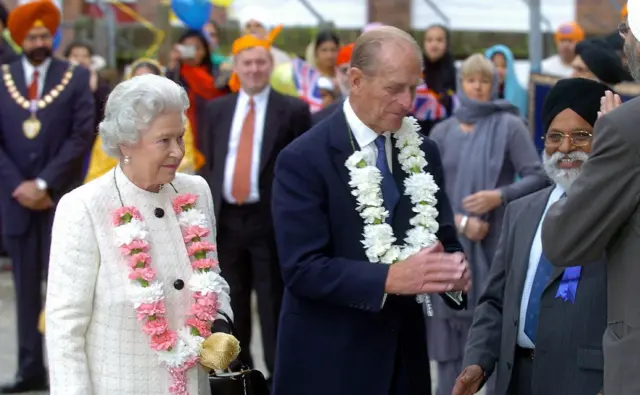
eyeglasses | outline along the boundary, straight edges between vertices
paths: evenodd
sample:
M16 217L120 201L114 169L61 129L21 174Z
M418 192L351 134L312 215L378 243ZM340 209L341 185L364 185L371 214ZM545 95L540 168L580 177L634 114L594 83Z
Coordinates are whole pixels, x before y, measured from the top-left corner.
M629 32L629 27L627 23L626 22L622 22L618 27L618 31L620 35L624 38Z
M558 132L551 132L542 137L545 142L545 146L549 147L553 147L558 146L563 142L565 138L569 138L572 145L578 147L582 147L588 145L591 141L593 134L589 132L585 131L576 131L569 134L566 134Z

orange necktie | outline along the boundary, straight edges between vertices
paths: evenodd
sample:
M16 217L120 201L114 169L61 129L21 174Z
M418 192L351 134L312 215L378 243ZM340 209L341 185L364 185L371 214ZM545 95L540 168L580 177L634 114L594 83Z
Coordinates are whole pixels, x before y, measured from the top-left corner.
M246 116L242 128L236 158L232 190L232 195L238 204L243 204L249 196L251 183L251 173L253 149L253 144L255 124L255 106L253 98L249 99L249 110Z
M28 88L29 100L38 100L38 82L39 74L38 70L34 70L32 78L32 81Z

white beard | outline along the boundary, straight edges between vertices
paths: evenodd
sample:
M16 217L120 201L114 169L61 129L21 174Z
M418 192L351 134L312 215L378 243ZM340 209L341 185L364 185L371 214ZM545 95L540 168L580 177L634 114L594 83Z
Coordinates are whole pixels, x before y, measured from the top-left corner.
M585 162L588 158L588 154L582 151L574 151L567 154L556 152L550 156L543 150L542 160L545 171L549 178L564 189L566 191L568 191L572 184L578 177L581 174L582 168L568 169L563 169L558 167L558 161L567 158L573 160Z

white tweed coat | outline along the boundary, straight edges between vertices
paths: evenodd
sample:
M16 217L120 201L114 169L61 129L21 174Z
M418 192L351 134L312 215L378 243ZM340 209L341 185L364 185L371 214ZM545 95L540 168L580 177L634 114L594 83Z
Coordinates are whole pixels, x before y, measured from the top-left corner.
M112 213L121 206L118 194L118 188L125 206L135 206L140 212L149 231L148 239L153 267L163 285L167 315L171 329L175 330L183 326L192 300L187 285L191 271L190 263L177 219L172 208L171 200L178 194L167 184L158 194L139 189L125 175L117 165L114 170L64 196L59 202L54 220L46 302L46 338L50 377L51 395L168 395L171 378L150 347L147 335L142 332L133 307L126 295L127 266L115 242ZM197 207L207 215L212 231L207 241L215 242L215 223L212 196L207 183L202 178L178 173L173 183L179 193L192 193L198 195ZM187 372L187 387L190 395L210 395L207 374L199 365ZM222 279L224 286L223 295L219 295L220 309L232 317L228 284ZM173 284L178 279L184 280L185 287L178 291ZM161 219L154 214L158 207L165 212Z

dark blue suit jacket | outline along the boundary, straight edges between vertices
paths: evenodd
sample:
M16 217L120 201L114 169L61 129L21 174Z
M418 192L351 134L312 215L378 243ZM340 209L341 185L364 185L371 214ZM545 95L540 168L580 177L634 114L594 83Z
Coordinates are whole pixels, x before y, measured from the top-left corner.
M344 163L353 152L344 113L336 110L331 116L294 141L281 152L276 165L272 202L277 243L283 278L286 285L279 329L274 386L274 395L389 395L394 373L399 374L395 358L401 358L400 368L413 385L409 395L430 394L431 389L423 312L414 297L388 296L383 308L383 296L389 266L368 262L362 244L363 222L356 210L356 202L348 185L349 175ZM422 146L429 164L426 171L431 173L440 187L437 195L440 227L438 237L448 252L461 251L448 198L444 192L444 183L439 152L435 143L426 137ZM410 199L403 194L394 213L393 227L398 240L403 240L413 214ZM401 170L394 147L393 158L393 174L400 191L404 191L403 182L405 173Z
M28 139L23 135L22 124L31 114L18 105L9 95L2 79L0 91L0 206L2 207L3 233L9 236L19 236L25 233L28 227L32 212L18 203L10 194L24 181L40 178L47 182L51 197L56 201L65 193L81 184L82 180L83 157L90 150L94 135L94 117L95 109L93 95L89 87L89 71L81 67L76 67L73 72L73 76L66 88L62 92L51 104L36 113L42 125L39 135L33 140ZM44 86L42 91L44 95L59 84L68 68L68 62L53 58L46 74ZM20 59L10 64L10 74L23 97L28 97L24 74L24 69Z

